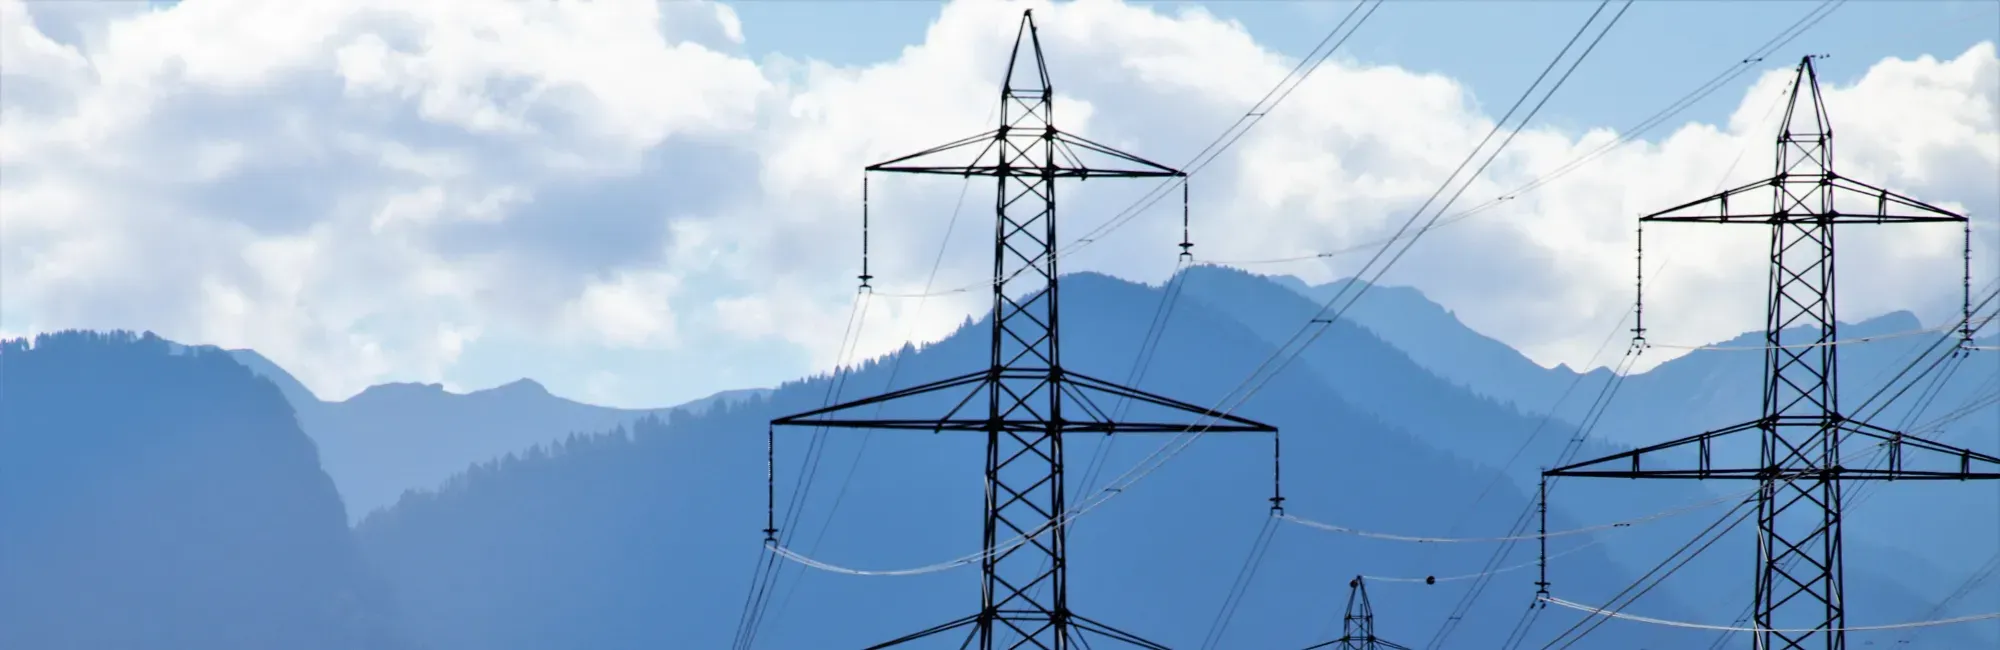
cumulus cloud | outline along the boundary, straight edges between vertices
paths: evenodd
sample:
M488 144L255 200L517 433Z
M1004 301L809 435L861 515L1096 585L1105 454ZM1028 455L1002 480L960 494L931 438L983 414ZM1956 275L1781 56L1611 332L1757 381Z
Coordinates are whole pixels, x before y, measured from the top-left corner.
M5 113L0 125L6 318L11 327L146 327L183 340L255 347L295 372L323 396L342 397L384 377L435 380L484 329L554 336L581 332L614 346L665 345L674 331L665 300L680 280L656 268L674 211L660 199L615 206L620 212L563 200L644 170L689 168L705 138L739 137L754 127L757 103L769 87L756 65L668 35L731 29L684 24L729 16L708 6L695 13L648 3L271 3L198 0L157 8L74 16L11 0L0 4L5 26ZM691 192L697 187L662 188L648 181L651 193ZM76 33L74 42L56 42L48 32ZM50 24L68 17L96 20L76 25Z
M386 379L437 381L470 345L530 345L653 350L707 364L780 342L813 368L775 367L757 373L766 383L837 364L859 267L862 166L992 128L1003 64L1022 8L1033 7L1050 60L1061 127L1168 164L1182 164L1290 70L1293 62L1208 12L1094 0L1066 4L954 2L894 61L836 67L799 53L753 61L734 54L744 28L726 5L679 2L267 2L188 0L167 8L78 11L0 0L0 285L0 327L12 332L74 327L149 328L178 339L258 348L328 398ZM1727 124L1680 124L1613 152L1555 183L1429 235L1385 280L1421 288L1472 325L1547 362L1581 363L1631 302L1633 217L1770 173L1777 100L1790 68L1774 62L1739 100ZM1196 252L1208 260L1264 260L1337 250L1386 237L1493 125L1478 99L1450 77L1335 57L1193 183ZM1825 89L1845 173L1989 220L2000 213L2000 63L1990 42L1963 52L1839 69ZM874 285L855 357L942 335L984 307L990 260L991 181L883 175L870 180ZM1648 325L1662 341L1708 341L1760 326L1766 240L1756 227L1649 228L1647 257L1670 265L1648 281ZM1956 304L1956 228L1870 225L1843 232L1841 310L1850 319L1908 307L1936 320ZM1067 271L1090 269L1157 283L1172 266L1179 220L1165 204L1064 261ZM1523 133L1459 205L1496 198L1620 134L1536 126ZM1145 180L1063 184L1064 232L1081 234L1149 189ZM1323 281L1351 274L1366 255L1250 267ZM631 403L636 379L580 370L568 391Z
M1543 363L1581 363L1632 303L1636 217L1773 174L1779 121L1792 69L1773 66L1753 84L1726 125L1687 124L1612 152L1554 183L1431 233L1384 281L1420 287L1474 327L1515 345ZM1295 101L1324 108L1283 112L1280 122L1245 139L1238 168L1244 193L1234 215L1252 224L1212 253L1230 259L1270 259L1310 255L1384 237L1435 189L1492 121L1467 107L1463 92L1448 81L1387 69L1344 66L1309 82ZM1836 166L1843 174L1976 215L1990 229L1997 204L1990 180L2000 173L2000 124L1995 124L2000 75L1991 42L1947 60L1886 61L1871 67L1853 85L1822 83L1836 133ZM1656 338L1681 343L1713 341L1761 326L1770 230L1753 226L1659 225L1647 231L1648 267L1648 326ZM1863 226L1847 229L1841 240L1842 318L1858 318L1911 307L1937 320L1957 303L1961 230L1948 226ZM1454 212L1497 198L1619 136L1608 129L1573 134L1550 128L1529 128L1467 193ZM1322 281L1354 272L1367 254L1276 267ZM1758 194L1753 204L1769 206L1769 194Z

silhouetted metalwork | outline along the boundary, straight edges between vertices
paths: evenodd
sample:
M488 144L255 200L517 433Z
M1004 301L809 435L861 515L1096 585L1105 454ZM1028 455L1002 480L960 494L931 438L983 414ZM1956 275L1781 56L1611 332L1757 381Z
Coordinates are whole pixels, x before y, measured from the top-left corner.
M1831 130L1818 86L1811 55L1800 62L1779 139L1776 176L1643 217L1640 221L1769 224L1772 234L1762 416L1758 419L1685 438L1549 470L1543 475L1648 479L1737 479L1758 481L1758 573L1755 590L1753 647L1760 650L1845 649L1842 549L1842 482L1856 480L1943 480L2000 479L2000 458L1946 445L1850 418L1839 406L1834 288L1834 233L1836 224L1965 222L1961 215L1833 172ZM1713 446L1721 438L1753 430L1760 439L1760 463L1757 467L1719 468L1710 463ZM1842 465L1842 440L1855 435L1883 448L1888 464L1879 470ZM1734 212L1732 202L1768 186L1776 196L1770 212ZM1810 340L1781 340L1782 330L1810 331ZM1835 202L1849 205L1866 200L1868 211L1843 211ZM1693 459L1659 461L1669 453L1693 453ZM1718 206L1715 215L1694 214L1710 205Z
M1407 647L1376 637L1374 630L1374 617L1371 603L1366 590L1364 577L1358 576L1350 582L1350 596L1343 622L1343 635L1337 639L1309 646L1302 650L1316 650L1324 648L1339 650L1378 650L1382 649L1409 650Z
M881 649L969 626L964 647L994 648L1001 633L1021 638L1003 647L1060 650L1079 646L1082 631L1147 649L1165 647L1072 612L1068 604L1064 436L1077 433L1182 432L1200 425L1205 432L1276 432L1274 427L1080 374L1060 365L1055 179L1178 177L1184 173L1059 130L1053 124L1050 82L1031 14L1024 13L1004 81L999 129L868 167L868 171L996 177L997 184L990 367L974 372L772 420L774 426L985 432L986 438L984 529L983 588L978 612L871 647ZM856 409L925 396L953 396L950 412L937 419L856 417ZM1192 417L1186 422L1113 421L1099 401L1128 400ZM965 164L929 164L923 160L969 150L978 152ZM976 402L983 402L984 414L960 415ZM1107 166L1089 166L1085 158L1108 160ZM1029 542L1007 547L1007 541L1024 536Z

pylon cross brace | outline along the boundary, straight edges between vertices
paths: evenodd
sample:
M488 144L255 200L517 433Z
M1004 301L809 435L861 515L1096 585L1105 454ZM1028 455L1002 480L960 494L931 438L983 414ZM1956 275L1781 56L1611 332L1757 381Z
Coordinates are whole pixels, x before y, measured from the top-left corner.
M1640 479L1729 479L1757 481L1759 574L1755 585L1755 648L1762 650L1845 649L1841 519L1843 482L1862 480L2000 480L2000 458L1881 427L1846 416L1839 407L1834 285L1834 226L1853 224L1966 222L1963 215L1837 174L1832 168L1832 134L1810 55L1799 64L1779 141L1775 176L1642 217L1640 221L1760 224L1773 229L1762 415L1757 419L1679 439L1544 471L1544 477L1565 476ZM1717 440L1750 431L1759 437L1760 463L1753 467L1716 467L1711 458ZM1883 469L1843 466L1842 442L1854 437L1879 444L1889 461ZM1774 197L1771 211L1734 211L1730 201L1767 188ZM1783 340L1780 333L1805 329L1812 340ZM1694 214L1713 205L1715 214Z
M1055 208L1056 179L1183 177L1185 173L1057 129L1052 122L1052 91L1031 12L1024 12L1002 90L1000 128L868 167L868 171L991 177L997 182L990 364L986 369L771 420L774 426L982 432L986 436L984 547L993 550L1017 535L1028 540L983 557L981 605L978 612L873 646L886 648L969 627L963 647L992 650L1004 635L1019 639L999 647L1053 650L1088 647L1085 634L1143 648L1164 649L1161 645L1072 612L1068 603L1064 438L1077 433L1276 433L1275 427L1066 370L1061 363ZM859 410L925 400L952 405L941 418L860 417ZM1114 419L1100 402L1120 399L1181 417L1148 421ZM972 162L929 161L975 151Z

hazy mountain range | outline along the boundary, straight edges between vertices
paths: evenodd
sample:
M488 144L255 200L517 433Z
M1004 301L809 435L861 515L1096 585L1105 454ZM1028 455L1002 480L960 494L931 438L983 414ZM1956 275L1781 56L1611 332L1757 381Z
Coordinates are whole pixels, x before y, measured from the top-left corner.
M227 351L247 368L277 385L319 447L323 466L339 488L351 520L357 521L370 511L391 505L405 490L436 487L474 463L488 461L572 434L603 432L648 416L665 416L676 409L695 412L769 393L764 388L726 391L674 407L640 410L594 406L555 396L534 380L524 378L498 387L461 394L447 391L440 384L398 383L375 385L343 401L322 401L288 373L252 349Z
M864 363L851 371L654 410L614 410L557 398L530 380L462 395L423 384L383 384L342 402L323 402L254 351L183 350L155 339L76 334L3 350L7 426L0 439L0 647L189 648L274 647L277 632L216 632L218 616L313 621L318 647L535 648L726 648L744 604L764 525L764 422L825 403L834 384L847 399L938 378L982 364L985 321L937 343ZM1447 536L1500 536L1531 504L1537 472L1576 440L1584 411L1612 374L1542 368L1409 289L1381 287L1237 411L1282 427L1287 513L1372 531ZM1269 511L1271 440L1209 436L1078 524L1072 533L1071 602L1079 611L1176 647L1191 647L1208 632ZM981 444L976 435L828 432L816 461L807 456L811 431L780 431L777 486L786 545L829 562L871 569L921 566L977 550ZM1198 404L1216 403L1339 288L1200 266L1163 289L1082 273L1065 279L1065 365ZM1435 585L1386 581L1371 589L1382 636L1422 648L1459 603L1492 554L1493 544L1416 544L1360 538L1281 523L1220 648L1288 648L1332 638L1352 575L1449 578ZM1888 485L1852 503L1847 532L1849 624L1868 625L1991 611L2000 591L1991 581L1939 611L1931 611L2000 547L2000 485ZM978 603L976 566L915 577L844 577L786 566L760 629L757 648L860 647L968 613ZM1758 408L1760 353L1712 349L1621 379L1609 408L1573 453L1583 459L1752 417ZM1551 561L1552 592L1569 600L1601 604L1723 513L1721 506L1606 533L1550 541L1552 553L1592 545ZM1740 528L1631 608L1641 615L1727 625L1748 605L1752 541ZM1558 486L1551 501L1551 528L1627 519L1742 491L1741 484L1575 480ZM1518 622L1533 596L1534 545L1518 546L1442 647L1492 647ZM1962 359L1944 382L1899 398L1877 423L1923 425L1999 390L2000 356ZM1070 444L1072 495L1087 494L1150 454L1165 438L1124 435ZM1844 400L1859 405L1934 336L1910 336L1843 348ZM1717 634L1613 621L1579 647L1707 647ZM2000 407L1988 404L1946 423L1931 436L1983 450L2000 449ZM92 595L122 593L124 608L157 609L148 646L96 629L110 619ZM1995 647L2000 629L1982 624L1923 629L1909 648ZM1900 312L1845 327L1842 338L1905 332L1922 326ZM1171 294L1171 315L1147 363L1137 365L1150 314ZM1549 638L1581 615L1551 607L1529 638ZM268 549L268 554L163 552L196 547ZM1894 644L1902 633L1856 633L1854 643ZM241 503L299 504L279 517ZM794 508L787 498L804 475L816 478ZM130 557L114 569L89 570L94 557Z

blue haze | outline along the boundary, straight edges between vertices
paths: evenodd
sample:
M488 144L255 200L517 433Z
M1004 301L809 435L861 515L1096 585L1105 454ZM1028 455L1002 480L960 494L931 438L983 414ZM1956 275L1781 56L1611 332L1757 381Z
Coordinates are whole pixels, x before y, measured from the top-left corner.
M60 648L418 647L444 649L725 647L743 602L764 526L764 422L823 404L835 383L844 399L964 372L986 362L983 320L936 344L863 363L857 370L650 412L603 409L552 397L529 380L465 396L422 385L381 385L343 403L322 403L256 353L76 334L1 348L0 634L100 634ZM1576 437L1581 407L1607 375L1543 368L1467 328L1414 290L1383 286L1237 411L1282 427L1288 513L1358 528L1409 535L1502 535L1531 505L1536 470ZM1080 612L1180 648L1204 636L1268 512L1271 439L1206 436L1072 529L1071 602ZM1216 403L1313 312L1329 287L1198 266L1164 289L1079 273L1063 284L1066 366L1205 406ZM978 547L981 442L976 434L830 431L804 506L788 506L812 431L780 430L777 489L787 542L813 557L861 568L907 568L957 557ZM2000 594L1990 583L1941 613L1929 611L1996 548L1995 485L1888 486L1855 507L1848 532L1850 624L1888 623L1986 611ZM1331 637L1352 576L1450 576L1480 571L1492 544L1429 545L1366 539L1281 524L1221 647L1299 647ZM857 647L966 614L977 604L977 568L907 578L838 576L785 565L758 648ZM1629 378L1577 456L1590 457L1744 418L1756 410L1758 354L1703 350ZM1600 604L1726 510L1719 506L1622 530L1550 541L1552 551L1603 541L1550 564L1555 593L1575 601ZM1728 623L1748 604L1751 538L1740 527L1630 610L1668 619ZM1640 516L1742 490L1740 485L1576 480L1556 487L1550 525L1558 529ZM1380 583L1371 588L1383 636L1421 648L1472 583ZM1484 647L1507 634L1532 598L1534 567L1498 574L1451 637L1448 647ZM1071 498L1082 498L1152 452L1165 437L1129 434L1071 441ZM1843 348L1854 404L1924 336ZM1591 635L1585 647L1706 647L1715 634L1612 622ZM1992 393L1993 358L1965 359L1918 422ZM1993 647L1992 625L1924 629L1909 648ZM1936 437L1986 450L2000 413L1990 406ZM1170 288L1176 297L1151 364L1134 373L1147 323ZM1843 337L1911 330L1915 319L1900 313L1847 327ZM107 620L177 630L150 645L117 638ZM344 508L359 524L348 530L335 488L365 490L389 509ZM1550 608L1530 638L1547 638L1579 615ZM936 416L946 406L937 400L884 410L882 416ZM1499 565L1532 565L1533 545L1519 544ZM1898 633L1867 633L1854 642L1894 643ZM203 555L181 548L262 549ZM1551 403L1573 382L1577 391L1559 408ZM1100 453L1104 470L1084 482Z

